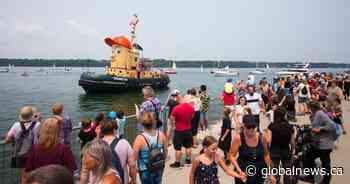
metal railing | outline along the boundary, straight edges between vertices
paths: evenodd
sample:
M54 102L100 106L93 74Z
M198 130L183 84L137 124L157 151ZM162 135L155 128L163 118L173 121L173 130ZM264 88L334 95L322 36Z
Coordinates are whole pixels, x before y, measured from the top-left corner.
M12 145L13 144L5 144L4 141L0 141L0 176L1 176L0 180L0 184L18 184L20 180L20 170L18 169L11 168ZM79 173L81 162L81 150L80 141L78 135L80 130L80 126L75 126L72 132L71 149L75 157L76 162L78 166L76 173ZM137 120L135 115L130 115L132 116L127 116L126 121L126 128L125 135L130 144L132 144L135 138L138 133L137 126ZM164 125L166 126L167 119L168 109L166 109L160 113L160 117L162 120Z

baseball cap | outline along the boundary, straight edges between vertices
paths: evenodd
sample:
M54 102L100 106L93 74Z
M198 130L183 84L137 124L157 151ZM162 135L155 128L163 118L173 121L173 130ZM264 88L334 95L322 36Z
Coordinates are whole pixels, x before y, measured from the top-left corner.
M116 119L117 115L118 114L114 111L112 111L108 113L108 118L112 119Z
M173 91L172 89L171 95L176 95L180 94L180 91L176 89L174 89Z

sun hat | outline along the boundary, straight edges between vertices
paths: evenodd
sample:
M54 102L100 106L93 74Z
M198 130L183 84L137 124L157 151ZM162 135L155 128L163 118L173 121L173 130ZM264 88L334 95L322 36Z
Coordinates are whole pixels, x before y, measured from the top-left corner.
M176 89L174 89L173 91L172 89L171 95L179 95L180 93L180 91Z

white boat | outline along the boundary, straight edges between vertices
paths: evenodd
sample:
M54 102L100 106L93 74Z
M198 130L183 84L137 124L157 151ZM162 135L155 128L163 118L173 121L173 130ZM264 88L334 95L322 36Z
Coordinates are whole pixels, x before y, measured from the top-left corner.
M172 68L168 69L166 69L165 68L164 73L169 74L177 74L176 69L176 64L174 61L172 64Z
M219 77L232 76L237 76L239 75L239 71L235 69L229 68L229 66L225 66L227 67L220 69L216 69L210 72L213 74L214 74L215 77Z
M7 68L5 67L0 68L0 73L4 73L13 72L14 70L14 65L9 64Z
M266 63L265 69L259 69L256 67L257 68L253 71L249 72L249 74L258 75L263 75L267 74L267 73L269 69L269 65L267 64Z
M310 67L311 65L308 63L304 64L296 64L294 68L288 68L281 70L283 71L281 71L275 73L279 76L293 76L303 74L309 73Z
M10 70L7 68L0 68L0 73L8 73Z

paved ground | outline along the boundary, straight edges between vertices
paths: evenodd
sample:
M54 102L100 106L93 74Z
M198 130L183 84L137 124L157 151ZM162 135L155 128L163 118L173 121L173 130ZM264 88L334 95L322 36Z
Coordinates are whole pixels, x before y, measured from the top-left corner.
M340 144L338 145L338 149L333 151L332 155L332 167L343 167L344 172L344 176L333 176L331 183L338 184L342 184L349 183L350 179L350 146L349 135L343 135L340 139ZM166 184L180 184L178 183L184 184L189 182L189 178L190 166L185 166L180 169L174 169L169 167L170 163L174 162L174 151L171 147L169 150L169 160L166 165L165 171L163 177L163 183ZM349 128L350 126L348 125L350 118L350 102L344 102L343 104L344 118L346 128L350 134ZM220 169L219 172L220 182L223 184L235 183L234 182L233 178L229 177ZM210 134L218 137L220 129L220 123L216 122L218 123L213 124L209 133ZM305 123L309 123L308 118L309 117L303 116L298 118L298 123L301 124ZM267 126L267 120L265 117L261 117L263 129ZM193 155L197 155L199 152L199 148L195 150ZM201 133L200 138L202 138L205 136Z

